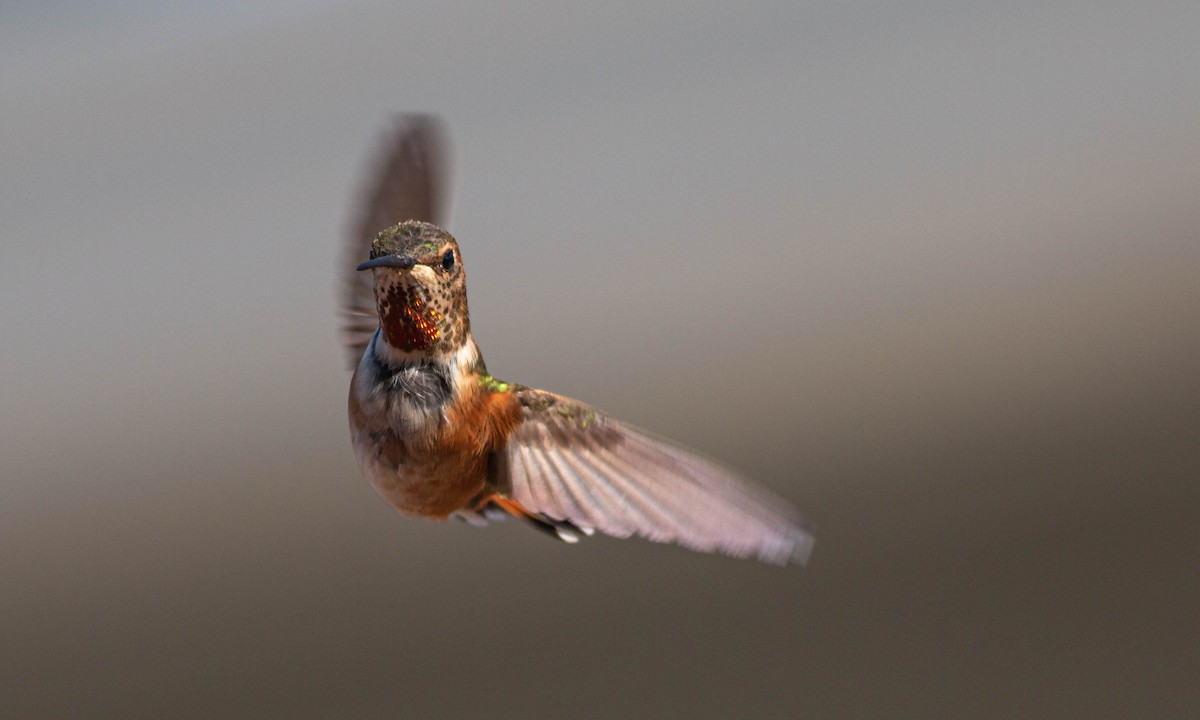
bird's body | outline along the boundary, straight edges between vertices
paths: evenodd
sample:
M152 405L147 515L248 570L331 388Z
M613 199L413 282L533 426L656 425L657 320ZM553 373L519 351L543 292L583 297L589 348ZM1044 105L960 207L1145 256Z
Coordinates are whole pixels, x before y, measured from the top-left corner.
M403 120L382 170L370 187L363 220L350 250L362 261L347 288L347 329L352 350L359 358L350 387L349 412L352 441L360 468L381 496L402 513L438 519L456 516L475 522L501 514L514 515L569 541L594 530L620 537L638 535L699 550L754 557L774 563L804 562L813 542L801 518L787 503L706 458L613 419L578 401L491 377L471 333L462 260L456 239L428 220L439 217L440 168L436 125L426 118Z
M378 359L375 348L386 342L381 332L372 342L352 380L349 404L352 439L360 466L376 490L397 509L410 514L442 519L478 504L485 496L489 455L502 447L520 419L520 407L513 394L492 392L485 386L468 354L466 367L451 363L418 362L411 365L391 365Z

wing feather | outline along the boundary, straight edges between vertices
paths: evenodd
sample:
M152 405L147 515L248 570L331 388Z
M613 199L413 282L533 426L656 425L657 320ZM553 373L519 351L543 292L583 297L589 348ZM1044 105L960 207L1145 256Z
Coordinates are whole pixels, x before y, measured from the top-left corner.
M715 462L671 442L605 416L579 402L545 392L523 388L516 391L525 415L504 449L506 466L504 491L525 508L556 521L563 521L618 537L637 535L656 541L677 543L691 549L759 559L776 564L805 563L814 541L806 521L784 500Z
M341 332L351 369L357 365L370 338L378 326L373 294L371 273L356 273L355 267L368 258L372 240L378 232L405 220L420 220L442 225L445 219L447 174L445 158L445 134L439 120L432 116L411 114L397 116L381 142L377 160L359 193L360 201L345 239L341 286L342 297Z

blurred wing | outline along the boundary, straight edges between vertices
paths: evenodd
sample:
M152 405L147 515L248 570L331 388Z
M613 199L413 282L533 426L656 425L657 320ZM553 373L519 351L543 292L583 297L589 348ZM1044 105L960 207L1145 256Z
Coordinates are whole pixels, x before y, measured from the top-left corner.
M673 542L693 550L756 558L773 564L805 563L815 541L803 519L787 502L712 461L679 446L612 419L574 400L532 389L517 390L524 416L503 450L507 461L498 464L497 487L528 511L621 538L636 535L660 542Z
M447 178L444 133L440 121L428 115L400 115L386 134L380 150L378 164L373 167L359 193L359 206L355 209L352 226L345 240L345 256L342 269L342 308L341 329L351 368L357 365L368 342L378 325L373 296L371 273L356 273L355 267L368 258L372 240L379 231L403 221L413 219L443 225L446 211L445 190Z

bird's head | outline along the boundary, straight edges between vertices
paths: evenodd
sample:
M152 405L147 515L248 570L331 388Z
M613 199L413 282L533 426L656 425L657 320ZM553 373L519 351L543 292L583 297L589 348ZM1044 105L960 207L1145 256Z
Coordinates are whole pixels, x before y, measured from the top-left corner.
M378 233L372 244L369 259L359 265L356 270L373 272L376 306L384 338L393 349L406 357L434 360L450 357L471 342L464 273L457 243L451 235L433 224L409 220Z

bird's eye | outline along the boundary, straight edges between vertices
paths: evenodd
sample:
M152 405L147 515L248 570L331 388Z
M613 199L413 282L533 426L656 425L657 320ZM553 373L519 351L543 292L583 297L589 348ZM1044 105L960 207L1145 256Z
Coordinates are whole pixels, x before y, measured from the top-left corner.
M443 269L447 271L451 270L454 266L455 260L453 250L447 250L443 256L441 264Z

